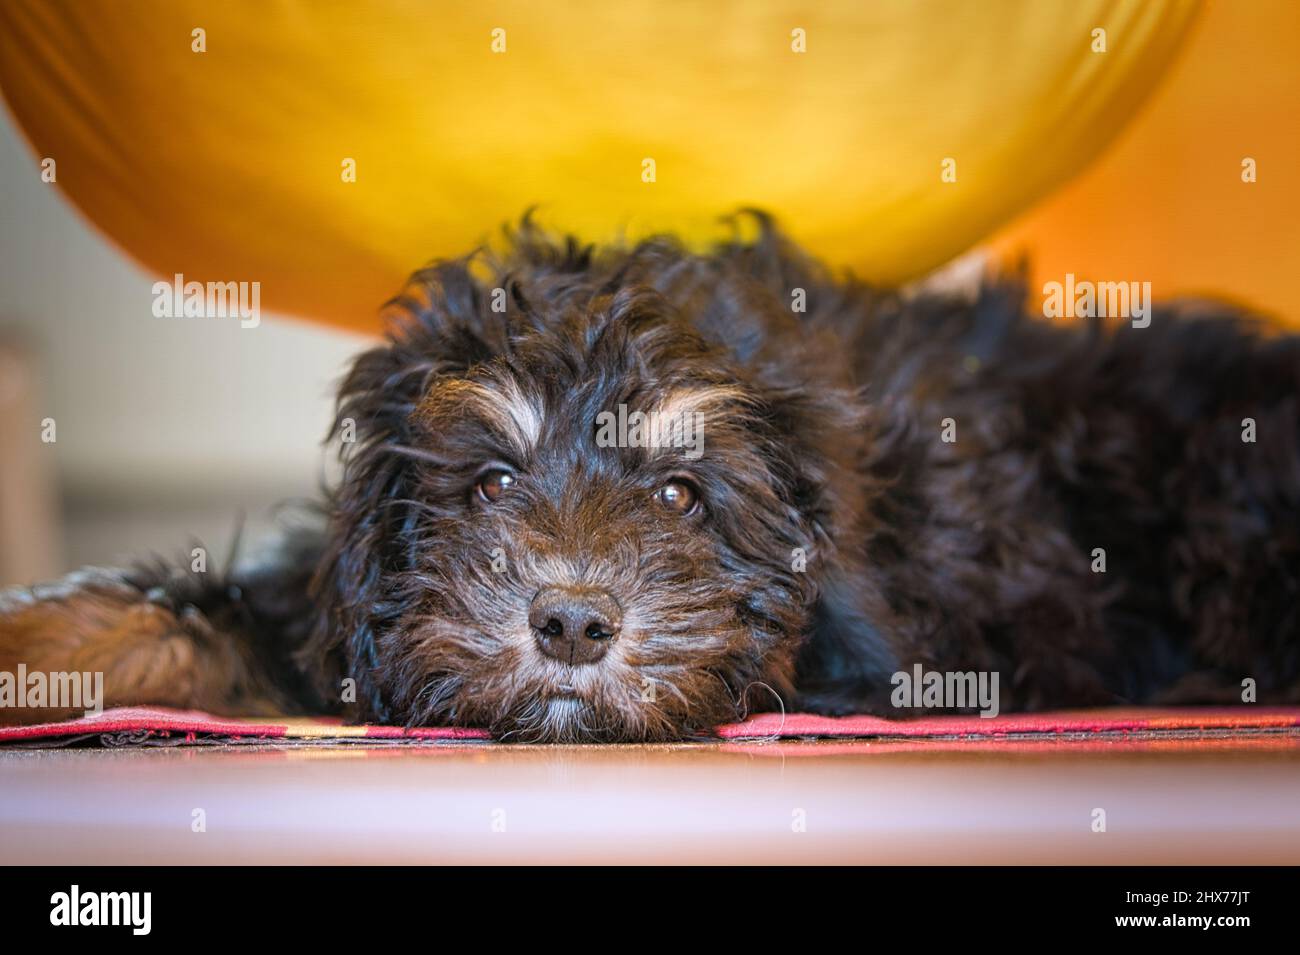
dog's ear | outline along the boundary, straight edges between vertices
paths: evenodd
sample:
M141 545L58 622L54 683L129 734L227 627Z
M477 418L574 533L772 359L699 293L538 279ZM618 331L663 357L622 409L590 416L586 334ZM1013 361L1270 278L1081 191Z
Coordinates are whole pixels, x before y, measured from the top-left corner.
M363 718L383 720L389 716L375 672L378 665L377 642L421 596L400 590L415 562L413 531L421 509L412 488L418 426L412 414L437 380L464 374L470 368L503 352L509 340L504 317L491 311L490 294L474 279L464 261L436 266L416 274L407 289L389 304L391 321L387 342L358 356L341 385L330 440L337 443L343 471L338 487L329 494L330 530L327 548L312 585L317 614L303 663L341 654L346 674L356 680L356 704ZM338 687L321 687L321 691L336 695Z
M783 437L780 448L775 453L775 472L785 477L796 521L812 535L809 543L818 553L817 561L849 559L843 551L860 519L862 483L859 471L868 412L862 397L853 390L830 387L815 390L777 385L762 390L769 420Z

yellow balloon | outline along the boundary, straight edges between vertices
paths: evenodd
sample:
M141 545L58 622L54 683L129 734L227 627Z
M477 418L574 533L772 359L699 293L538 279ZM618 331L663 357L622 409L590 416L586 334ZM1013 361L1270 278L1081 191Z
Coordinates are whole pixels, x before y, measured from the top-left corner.
M595 241L668 229L696 243L718 235L718 216L745 205L766 208L813 251L874 281L902 282L947 261L1083 167L1121 129L1173 58L1198 8L1187 2L1080 0L906 0L735 3L608 0L599 3L228 0L220 4L193 0L5 0L0 5L0 88L39 158L55 158L58 184L94 223L154 273L201 281L261 281L263 307L373 329L375 308L430 257L461 254L534 204L543 222Z

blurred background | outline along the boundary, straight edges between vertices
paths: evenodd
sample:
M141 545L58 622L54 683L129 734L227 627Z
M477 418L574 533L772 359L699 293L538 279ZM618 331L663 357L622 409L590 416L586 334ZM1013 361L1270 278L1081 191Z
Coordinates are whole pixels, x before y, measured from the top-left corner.
M347 361L368 337L277 316L247 330L227 321L180 321L152 318L154 279L88 224L56 189L34 173L34 160L7 113L0 111L0 434L0 586L42 580L77 566L134 559L151 552L178 558L199 538L218 566L228 552L241 512L251 539L271 529L277 503L314 494L327 462L320 445L332 416L332 390ZM56 420L55 443L40 441L42 419Z
M881 284L915 281L955 260L990 265L1029 255L1032 287L1065 277L1151 282L1156 298L1213 293L1265 311L1279 326L1300 327L1294 284L1300 260L1300 2L1199 3L1194 0L914 0L674 4L672 17L650 0L544 8L514 0L465 5L376 0L370 5L132 0L5 0L0 14L0 376L0 587L154 552L176 557L200 540L220 566L243 514L251 540L270 528L278 502L313 496L329 465L321 451L335 385L348 359L380 331L379 307L411 270L433 257L462 254L536 202L544 221L596 241L668 228L695 243L716 236L718 214L759 204L824 260ZM197 281L261 281L262 323L153 318L151 284L178 271ZM42 181L41 158L57 158L57 183ZM41 441L44 420L55 421L55 442Z

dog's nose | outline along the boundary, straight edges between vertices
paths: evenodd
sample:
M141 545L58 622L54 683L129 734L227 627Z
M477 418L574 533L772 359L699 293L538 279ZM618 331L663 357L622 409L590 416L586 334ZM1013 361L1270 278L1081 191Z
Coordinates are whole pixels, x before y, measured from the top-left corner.
M601 658L618 632L621 622L621 610L611 595L599 590L553 587L541 590L532 601L529 620L543 652L556 659L575 665L593 663Z

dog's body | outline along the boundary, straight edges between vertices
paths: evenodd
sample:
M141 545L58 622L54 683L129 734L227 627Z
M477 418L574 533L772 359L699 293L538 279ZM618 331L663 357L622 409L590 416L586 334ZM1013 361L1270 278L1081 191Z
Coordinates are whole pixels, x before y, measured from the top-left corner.
M1245 679L1260 702L1300 699L1300 340L1264 333L1224 306L1156 310L1147 328L1090 321L1065 326L1027 317L1015 284L986 286L975 301L927 295L910 299L831 279L762 223L760 238L696 257L667 240L599 253L549 241L525 224L503 264L447 263L416 275L388 343L361 356L342 387L336 431L346 465L322 534L293 537L280 561L221 581L164 569L92 572L0 599L0 666L104 671L109 703L157 702L229 711L350 709L362 719L489 726L500 738L528 740L675 739L758 709L800 709L904 715L890 704L897 670L998 672L1003 710L1122 703L1241 701ZM602 441L601 422L657 412L641 432Z

